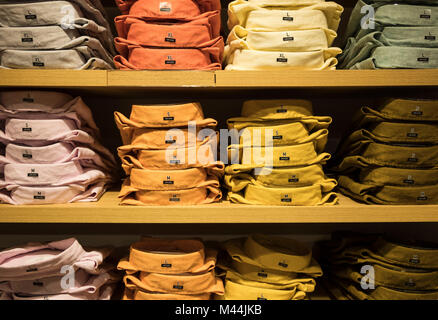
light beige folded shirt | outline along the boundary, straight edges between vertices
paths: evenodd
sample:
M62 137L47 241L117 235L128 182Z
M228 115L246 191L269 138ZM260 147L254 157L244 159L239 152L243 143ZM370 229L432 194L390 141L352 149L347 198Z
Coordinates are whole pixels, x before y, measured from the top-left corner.
M334 2L319 2L309 5L312 1L295 1L291 0L287 1L255 1L237 0L230 3L228 7L228 28L231 29L236 25L240 25L249 28L268 28L272 30L291 30L317 28L328 28L337 31L340 21L340 17L343 11L343 7Z
M306 30L278 31L273 31L260 28L254 29L246 29L241 26L236 25L231 31L226 42L229 44L235 41L239 41L244 46L254 50L277 51L289 51L293 52L308 51L312 51L326 49L332 44L337 35L335 31L323 28L318 28Z

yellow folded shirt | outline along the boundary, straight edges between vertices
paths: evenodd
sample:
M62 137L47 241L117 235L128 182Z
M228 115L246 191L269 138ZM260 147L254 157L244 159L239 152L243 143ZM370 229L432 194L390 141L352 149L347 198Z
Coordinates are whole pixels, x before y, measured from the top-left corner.
M337 35L335 31L327 29L319 28L307 30L279 31L268 31L264 29L246 29L241 26L237 25L231 30L226 42L229 44L234 41L239 41L243 43L242 47L246 47L252 50L277 51L289 51L294 52L313 51L327 49L333 42Z
M331 29L336 31L340 22L340 17L343 11L343 7L334 2L319 2L312 4L309 2L305 3L293 1L254 1L237 0L229 3L228 8L228 28L231 29L236 25L241 25L247 28L267 27L273 30L287 30L306 29L322 27Z
M228 240L224 242L224 247L232 259L238 262L273 270L277 270L285 272L289 272L302 273L316 277L321 276L322 272L321 268L317 262L312 258L312 252L311 248L304 244L293 239L275 236L268 236L258 234L243 238L237 238Z
M297 292L296 288L289 290L277 290L273 289L261 288L236 283L229 280L225 280L225 294L222 296L216 296L216 299L221 300L302 300L305 296L305 292Z
M338 60L334 57L343 52L338 48L330 48L322 50L303 52L262 51L245 49L245 45L238 41L233 41L226 47L223 62L226 65L225 70L273 70L277 69L296 70L335 70Z
M321 185L314 185L306 187L292 188L269 188L250 184L241 192L234 192L230 191L227 196L230 201L234 203L264 205L299 206L331 205L334 205L338 203L338 195L334 192L324 193ZM332 189L337 185L332 182Z

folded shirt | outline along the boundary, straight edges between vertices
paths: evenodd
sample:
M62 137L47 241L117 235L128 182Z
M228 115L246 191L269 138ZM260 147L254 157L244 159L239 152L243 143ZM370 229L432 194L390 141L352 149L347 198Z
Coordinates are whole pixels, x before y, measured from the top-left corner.
M358 182L347 176L339 176L339 189L344 193L356 199L370 204L374 204L419 205L434 204L438 203L438 193L436 185L420 186L396 186L384 185L382 186L370 185Z
M125 287L125 291L122 300L210 300L211 293L204 293L196 295L179 294L167 293L153 293L144 291L140 289L131 290Z
M307 30L278 31L274 31L262 29L246 29L239 25L236 25L231 31L227 39L227 43L229 44L234 42L241 43L241 47L248 48L252 50L277 51L297 52L308 51L313 51L327 49L333 42L337 35L335 31L327 29L319 28Z
M7 164L3 167L0 168L0 171L3 175L3 179L0 179L0 189L9 185L32 186L66 186L74 184L87 185L93 184L97 182L111 182L111 177L109 174L97 169L89 169L83 168L81 164L77 161L72 161L70 162L51 164Z
M128 14L136 16L161 17L170 19L174 19L190 17L194 17L203 12L221 10L221 4L219 0L172 0L165 2L153 2L146 0L116 0L116 3L123 15L124 14Z
M58 142L50 145L39 147L22 146L10 143L6 145L4 155L0 155L0 166L11 163L36 164L48 164L63 163L73 161L78 161L82 167L87 167L98 168L104 171L113 171L115 167L115 163L105 156L107 155L101 155L89 148L68 143L69 142Z
M336 31L340 22L340 17L343 11L343 7L334 2L316 2L312 4L304 5L298 2L292 1L253 1L237 0L229 3L228 8L228 26L230 30L236 25L240 25L246 28L267 28L278 31L283 30L309 29L318 28L327 28Z
M49 26L54 25L59 25L67 29L76 29L85 35L91 36L100 40L104 46L112 54L116 53L114 51L112 36L110 26L105 16L96 6L102 8L100 2L93 0L93 4L86 0L60 1L41 1L29 0L18 2L9 0L0 7L0 26L5 27Z
M358 176L358 180L365 184L371 185L382 186L388 185L409 187L410 186L421 186L434 185L438 184L438 169L406 169L387 167L377 167L375 168L366 168L360 169Z
M109 282L113 282L113 277L108 273L104 269L102 273L94 275L89 273L81 269L75 271L74 283L69 283L67 288L61 287L62 279L65 275L57 275L46 277L40 279L26 280L21 280L5 281L0 283L0 291L8 293L14 293L34 296L38 295L71 294L85 293L92 294L98 292L101 287Z
M40 27L16 27L10 28L8 27L0 28L0 48L3 49L30 50L52 50L73 49L77 47L87 46L93 52L93 56L99 58L112 65L113 56L104 48L98 39L88 36L80 36L75 29L64 29L59 26L44 26Z
M384 47L376 47L371 54L370 58L357 63L349 69L421 69L438 68L438 48L403 47L395 46Z
M68 239L44 243L29 243L23 246L19 246L13 247L0 251L0 281L25 280L30 280L53 276L60 273L62 266L68 265L74 268L79 268L93 274L101 274L99 267L103 261L111 252L111 248L103 248L86 251L75 238L68 238Z
M73 49L46 51L37 50L33 51L25 50L4 50L0 52L0 68L9 69L74 69L83 70L87 69L92 70L106 70L113 69L112 66L103 60L94 56L94 52L87 46L80 46Z
M334 192L325 193L324 190L332 190L338 184L332 181L326 183L325 186L316 184L311 186L292 188L285 188L265 187L261 185L252 184L248 184L242 192L238 192L228 191L228 199L235 203L262 205L300 206L331 205L337 204L338 200L338 195Z
M146 205L144 204L152 205L183 205L206 204L216 202L222 198L222 194L219 181L215 178L200 183L195 187L187 189L171 190L145 190L131 185L130 178L127 178L123 184L119 196L121 199L120 204L125 205Z
M208 272L197 274L183 273L185 274L165 274L140 272L138 277L131 275L127 275L123 278L126 288L133 290L137 289L137 288L150 293L163 293L193 295L208 293L223 294L224 292L224 288L222 280L216 276L214 270Z
M200 240L190 239L179 240L144 237L141 241L136 242L131 245L129 257L120 260L117 268L120 270L125 270L127 274L132 274L139 271L151 273L169 274L194 273L204 273L215 268L217 251L206 248Z
M303 52L262 51L256 50L250 50L240 43L233 42L225 49L224 58L225 70L272 70L276 69L299 70L320 70L329 69L334 70L337 64L336 55L340 54L342 50L338 48L330 48L322 50Z
M127 70L214 70L221 69L222 54L224 49L224 45L222 36L211 41L210 46L199 48L187 48L183 49L173 48L149 48L143 47L137 44L132 44L116 42L117 50L123 54L114 57L114 63L118 69Z
M156 18L128 16L120 16L115 18L116 27L119 37L133 42L143 46L152 47L200 47L205 43L220 36L220 15L218 11L213 12L207 12L197 17L191 18L183 18L176 20L172 20L172 24L169 24L169 20Z

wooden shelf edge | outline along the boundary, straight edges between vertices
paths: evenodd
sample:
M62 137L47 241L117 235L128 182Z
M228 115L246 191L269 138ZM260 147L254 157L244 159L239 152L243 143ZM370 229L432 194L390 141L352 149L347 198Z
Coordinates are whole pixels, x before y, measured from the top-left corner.
M294 223L407 223L433 222L438 223L438 205L420 206L393 206L361 205L341 195L340 205L332 206L286 207L280 206L253 206L234 204L224 202L210 205L188 206L118 206L117 192L112 191L105 194L100 201L92 203L79 203L60 205L30 206L22 206L0 205L0 223L110 223L147 223L151 224L162 223L186 224L190 223L197 224L204 223L208 224L249 223L259 224Z

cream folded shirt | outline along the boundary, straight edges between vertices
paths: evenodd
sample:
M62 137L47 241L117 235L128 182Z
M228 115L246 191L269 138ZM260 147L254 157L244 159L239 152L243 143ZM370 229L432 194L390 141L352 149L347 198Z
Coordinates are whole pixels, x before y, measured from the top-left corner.
M242 43L242 47L246 47L254 50L277 51L290 51L294 52L307 51L313 51L327 49L333 42L337 35L335 31L327 29L320 28L305 30L279 31L272 31L264 29L246 29L241 26L237 25L231 31L226 42L229 44L235 41Z

